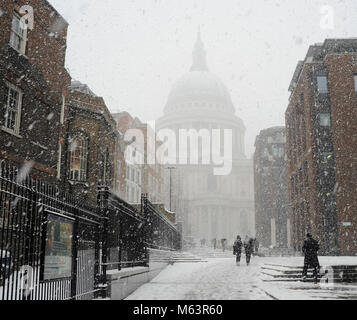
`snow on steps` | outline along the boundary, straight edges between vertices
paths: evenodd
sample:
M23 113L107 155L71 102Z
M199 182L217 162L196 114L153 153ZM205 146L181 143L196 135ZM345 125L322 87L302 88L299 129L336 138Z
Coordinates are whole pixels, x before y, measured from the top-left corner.
M219 249L216 250L207 248L195 248L197 249L192 249L191 248L190 253L202 258L232 258L234 257L232 251L229 250L223 251Z
M196 256L191 253L185 252L174 252L171 256L169 262L170 264L179 263L190 263L207 262L207 260L203 260L202 258Z
M280 281L300 281L302 278L302 266L293 266L274 264L264 264L261 268L262 280L267 282ZM335 265L331 266L322 266L320 270L319 281L327 283L357 283L357 266L349 265ZM310 268L306 282L312 282L314 281L311 269Z

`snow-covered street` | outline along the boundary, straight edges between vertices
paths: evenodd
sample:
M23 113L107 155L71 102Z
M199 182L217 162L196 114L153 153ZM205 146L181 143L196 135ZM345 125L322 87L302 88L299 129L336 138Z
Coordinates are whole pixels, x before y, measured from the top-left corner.
M230 300L251 299L271 299L266 293L259 288L260 263L258 258L253 259L252 263L248 268L243 262L239 268L235 263L234 257L230 258L210 258L207 262L193 263L179 263L168 266L165 270L149 283L144 285L126 299L133 300L213 300L226 299Z
M236 266L234 257L210 258L204 260L208 262L198 262L177 263L170 265L161 273L149 283L145 284L128 297L127 300L260 300L285 299L289 300L298 299L357 299L357 286L346 284L305 283L298 281L269 281L262 273L261 267L266 264L278 264L301 266L303 257L278 258L270 257L253 257L250 267L245 265L243 254L241 266ZM340 260L339 257L321 257L322 265ZM350 257L344 259L347 264L357 263L357 258Z

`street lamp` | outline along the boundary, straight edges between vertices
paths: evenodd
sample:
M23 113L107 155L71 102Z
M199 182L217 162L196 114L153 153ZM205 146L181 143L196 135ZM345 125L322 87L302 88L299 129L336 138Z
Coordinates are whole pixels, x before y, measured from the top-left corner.
M178 169L175 167L167 167L166 169L170 170L170 212L172 212L172 170Z

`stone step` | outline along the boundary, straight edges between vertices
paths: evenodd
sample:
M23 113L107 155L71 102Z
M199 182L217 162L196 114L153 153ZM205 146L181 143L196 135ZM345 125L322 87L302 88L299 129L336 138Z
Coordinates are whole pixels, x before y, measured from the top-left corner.
M275 271L280 273L289 274L295 274L299 273L300 274L302 273L302 269L294 269L296 270L292 269L281 269L269 267L263 267L265 266L261 267L261 269L271 271Z
M339 265L337 266L322 266L320 270L319 278L322 282L341 283L357 283L357 266L351 265ZM266 264L261 267L261 273L266 277L270 277L270 279L264 279L264 281L268 281L272 280L277 281L300 281L302 277L301 275L303 267L301 266L294 266L274 264ZM308 269L308 279L311 279L313 282L312 275L312 269Z
M307 278L304 282L301 278L300 280L294 279L279 278L276 278L272 279L262 279L263 282L301 282L312 283L316 281L312 278ZM319 278L318 283L322 281Z
M302 278L302 274L274 274L266 272L261 272L262 274L267 275L274 278L289 279L300 279ZM307 278L313 278L313 275L308 273ZM321 275L318 275L319 278L322 278L323 275L319 274Z

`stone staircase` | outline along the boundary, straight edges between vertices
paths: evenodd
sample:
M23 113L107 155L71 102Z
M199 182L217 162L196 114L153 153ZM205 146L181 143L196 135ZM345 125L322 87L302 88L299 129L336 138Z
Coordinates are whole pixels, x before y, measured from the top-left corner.
M302 281L302 274L303 266L295 266L272 264L264 264L261 269L262 280L266 282L282 281L287 282ZM357 266L349 265L342 266L322 266L319 273L318 281L324 283L357 283ZM312 269L309 269L307 277L306 282L314 282L312 271Z
M203 258L232 258L234 257L232 251L233 250L228 249L224 251L222 249L218 249L214 250L213 248L201 247L202 248L198 248L190 249L189 252L194 255Z
M335 283L357 283L357 265L334 265L325 267L324 268L326 282Z
M187 252L173 252L170 258L169 262L170 264L179 263L193 263L206 262L208 261L201 258L191 253Z

